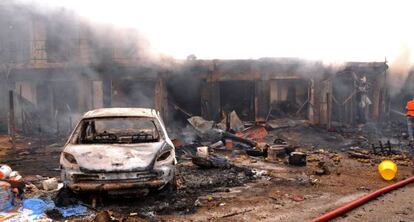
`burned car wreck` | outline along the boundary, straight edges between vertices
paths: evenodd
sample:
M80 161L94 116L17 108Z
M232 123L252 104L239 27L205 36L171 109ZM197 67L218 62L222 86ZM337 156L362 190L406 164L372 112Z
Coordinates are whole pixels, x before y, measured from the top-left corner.
M65 186L74 192L89 191L97 191L132 190L152 188L159 189L166 188L175 188L175 149L168 135L158 112L152 109L136 108L105 108L90 111L85 114L70 136L60 156L61 178Z

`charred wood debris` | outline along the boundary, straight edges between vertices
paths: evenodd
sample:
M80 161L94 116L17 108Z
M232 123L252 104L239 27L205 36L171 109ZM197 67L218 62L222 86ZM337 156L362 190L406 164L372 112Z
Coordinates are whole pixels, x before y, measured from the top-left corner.
M395 133L396 129L404 127L402 123L397 122L377 123L370 123L357 126L343 125L338 124L326 130L322 128L309 124L307 120L297 120L288 118L271 120L258 123L241 121L236 112L224 114L221 122L208 121L199 116L192 116L187 121L196 135L195 140L184 144L184 140L176 139L172 140L176 147L177 156L178 160L190 160L201 169L214 168L225 168L232 165L237 156L242 156L265 162L282 163L292 166L305 166L310 162L317 162L314 174L319 175L331 174L325 159L329 159L330 164L339 164L342 158L341 152L349 158L354 159L362 163L378 164L381 160L388 159L395 160L399 165L407 166L411 165L410 158L414 152L413 144L406 141L407 137L406 133ZM281 137L277 137L280 131L289 130L289 128L309 128L322 134L335 134L334 139L330 138L326 140L333 140L331 146L326 149L319 148L324 144L318 146L317 142L310 144L300 144L301 138L297 138L297 141L287 141ZM179 108L180 111L185 112L185 110Z

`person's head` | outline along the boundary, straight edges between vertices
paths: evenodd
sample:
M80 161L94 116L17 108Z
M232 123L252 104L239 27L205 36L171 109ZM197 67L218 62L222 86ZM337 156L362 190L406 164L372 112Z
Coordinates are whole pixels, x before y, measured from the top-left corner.
M363 83L366 83L367 81L366 75L365 77L364 75L361 79L362 84Z

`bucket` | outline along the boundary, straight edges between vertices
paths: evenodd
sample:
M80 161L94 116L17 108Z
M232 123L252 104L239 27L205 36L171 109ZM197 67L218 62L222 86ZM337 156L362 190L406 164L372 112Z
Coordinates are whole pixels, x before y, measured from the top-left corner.
M268 152L268 156L267 156L269 160L277 160L279 158L283 158L287 155L285 150L286 146L287 145L273 145L269 147Z
M10 174L12 171L12 169L7 165L2 165L0 168L0 179L4 179L8 178Z
M393 161L389 160L383 160L378 166L378 170L381 176L384 180L391 180L395 178L397 171L397 166Z

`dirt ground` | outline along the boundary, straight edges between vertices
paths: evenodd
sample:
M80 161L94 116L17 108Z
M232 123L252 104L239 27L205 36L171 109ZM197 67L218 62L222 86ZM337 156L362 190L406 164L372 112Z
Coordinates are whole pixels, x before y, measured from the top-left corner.
M358 197L413 175L409 152L403 157L374 155L367 160L349 158L347 152L350 146L369 144L370 137L359 138L363 133L348 133L329 132L323 129L308 127L302 127L294 129L270 131L265 141L271 143L276 138L283 138L290 144L298 145L298 150L308 153L307 165L303 167L288 165L285 160L270 161L262 157L254 157L226 150L216 152L227 158L231 166L220 169L202 169L182 157L178 165L178 191L173 194L151 193L147 196L134 198L123 196L103 197L96 210L90 208L90 216L81 218L68 218L75 221L90 221L98 214L105 212L115 221L300 221L309 220ZM64 143L64 139L19 138L15 148L12 149L7 136L0 136L0 162L5 163L21 173L24 178L33 178L37 175L44 177L59 177L59 155ZM345 215L336 221L380 221L385 218L389 221L412 221L412 202L409 197L414 195L414 188L410 186L386 195ZM394 181L383 181L376 170L380 160L394 157L398 165L398 175ZM317 166L322 160L329 170L329 175L316 175ZM89 204L87 197L67 197L76 201L83 201L85 205ZM56 216L55 220L64 220Z
M414 190L414 185L409 185L389 193L366 204L350 212L335 220L339 222L346 221L382 221L399 222L403 222L414 221L414 205L413 207L414 202L413 198Z

